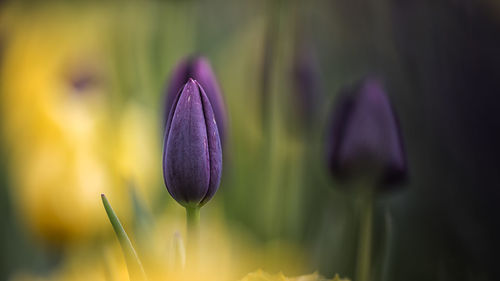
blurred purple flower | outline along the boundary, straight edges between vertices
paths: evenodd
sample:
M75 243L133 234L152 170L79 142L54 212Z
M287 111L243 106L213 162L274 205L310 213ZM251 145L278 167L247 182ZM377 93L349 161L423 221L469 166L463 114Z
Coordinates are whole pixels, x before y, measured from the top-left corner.
M222 150L216 121L210 102L201 85L193 79L189 79L181 90L173 104L167 121L164 142L163 165L164 180L168 191L173 198L182 205L191 207L204 205L216 192L220 182L222 167Z
M203 88L212 106L217 124L222 143L224 143L227 123L227 116L224 99L215 75L209 62L207 59L201 56L193 56L181 60L175 68L171 76L167 90L165 102L165 121L166 121L175 99L179 91L189 78L195 79Z
M399 183L407 177L407 162L402 138L397 117L381 84L377 79L366 78L353 87L345 90L333 114L328 145L328 159L331 172L339 181L350 180L354 178L365 179L369 178L379 185L387 185Z
M317 61L312 48L303 42L300 42L295 52L292 68L293 72L293 79L295 94L295 105L301 117L301 120L305 126L312 127L308 126L314 121L314 116L318 109L318 102L320 99L320 93L318 69Z
M69 82L71 87L75 92L80 93L84 92L96 86L99 82L99 78L95 74L90 71L86 70L82 70L77 73L72 74L70 78L69 77Z
M75 59L71 59L66 62L63 68L62 78L69 88L68 90L76 94L83 95L92 92L97 89L104 87L106 83L104 67L95 57L83 56Z

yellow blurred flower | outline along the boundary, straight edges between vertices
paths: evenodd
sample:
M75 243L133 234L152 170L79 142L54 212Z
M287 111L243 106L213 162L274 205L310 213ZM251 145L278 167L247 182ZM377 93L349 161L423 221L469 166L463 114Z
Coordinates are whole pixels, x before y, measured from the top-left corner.
M43 275L36 275L24 272L16 274L9 279L9 281L81 281L85 280L100 281L117 281L128 280L128 273L119 248L117 244L110 244L97 253L93 251L73 251L64 261L62 265L50 273Z
M251 273L244 277L241 281L350 281L347 279L342 279L337 275L332 279L327 279L321 276L317 273L295 277L289 278L291 277L286 277L281 273L273 275L262 271L263 270L258 270L258 271Z
M150 281L159 280L172 280L185 281L202 280L233 281L239 279L249 272L259 268L270 270L290 272L296 274L306 270L307 264L307 257L301 249L290 243L283 242L268 244L261 244L253 239L245 229L229 228L227 222L223 220L222 212L214 205L204 214L200 231L201 235L196 249L191 248L186 238L185 209L177 204L170 204L161 217L157 218L156 223L151 232L139 237L132 237L139 256ZM177 253L176 245L172 243L172 239L179 239L180 235L186 250L186 264L184 269L173 268L172 264L183 264L183 255ZM172 259L182 259L176 262Z
M153 117L146 107L136 102L130 102L123 110L118 127L118 137L116 141L117 147L116 154L114 158L120 175L127 180L133 180L134 186L138 187L139 194L143 200L150 204L148 194L151 193L151 187L158 188L158 183L156 182L161 171L161 153L159 141L163 139L158 130L158 124L157 119ZM160 192L163 190L159 189L156 191Z
M290 274L297 274L307 270L307 258L304 252L292 244L282 242L278 249L275 245L261 244L252 239L243 229L228 228L226 223L221 218L221 213L216 209L204 219L201 229L199 248L186 251L186 267L182 267L182 260L178 262L172 260L178 258L183 259L183 254L176 256L175 244L171 244L173 238L185 237L185 215L182 207L172 204L157 221L146 236L136 236L129 234L150 281L170 280L183 281L213 281L260 280L327 281L314 274L294 279L250 279L248 278L285 276L281 274L270 275L260 271L247 275L247 273L259 268L263 268L274 273L282 270ZM53 281L98 280L117 281L128 280L128 274L122 253L117 241L113 236L112 239L102 245L100 250L92 249L72 250L61 265L47 276L39 276L27 274L17 274L10 281L55 280ZM109 225L107 234L112 234L112 229ZM185 242L190 243L184 238L180 238ZM340 279L332 279L336 281L344 281ZM175 264L180 266L175 268Z
M111 26L108 10L83 6L77 14L63 6L52 4L39 9L26 10L22 5L7 6L0 15L0 26L6 38L0 76L2 124L5 145L8 149L11 194L14 204L29 229L43 240L56 244L64 244L86 240L100 232L107 224L98 195L105 193L114 198L114 206L124 219L129 217L129 201L124 182L131 180L141 187L141 195L145 196L156 171L153 167L156 146L154 128L155 120L141 107L131 103L122 114L114 106L112 57L109 53L109 39Z

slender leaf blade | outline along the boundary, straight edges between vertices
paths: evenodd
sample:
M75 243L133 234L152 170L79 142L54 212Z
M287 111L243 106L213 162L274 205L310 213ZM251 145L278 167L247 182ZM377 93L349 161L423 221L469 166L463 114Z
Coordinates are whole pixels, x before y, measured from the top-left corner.
M101 198L108 217L118 239L124 255L127 267L129 273L129 277L131 281L143 281L147 280L142 264L138 257L134 248L129 238L115 213L107 199L105 195L101 193Z

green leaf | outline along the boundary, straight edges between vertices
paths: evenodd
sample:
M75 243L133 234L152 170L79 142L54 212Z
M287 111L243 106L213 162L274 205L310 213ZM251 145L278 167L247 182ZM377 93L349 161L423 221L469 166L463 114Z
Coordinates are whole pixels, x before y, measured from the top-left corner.
M101 194L101 198L108 217L118 239L124 255L127 267L129 273L129 277L131 281L146 281L147 279L143 267L129 238L122 226L119 220L108 201L104 194Z

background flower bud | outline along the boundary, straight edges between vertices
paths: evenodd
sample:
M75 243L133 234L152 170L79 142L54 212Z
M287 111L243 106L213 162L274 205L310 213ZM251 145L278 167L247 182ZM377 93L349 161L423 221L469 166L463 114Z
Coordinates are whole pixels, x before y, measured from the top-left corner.
M183 206L202 206L215 194L220 182L222 166L222 151L215 117L209 100L200 84L193 79L189 79L182 89L174 102L167 122L164 143L163 168L165 184L171 196Z
M299 120L303 126L310 128L315 126L310 126L314 120L318 111L321 97L319 81L318 64L317 59L312 47L304 40L297 40L298 42L293 58L292 70L294 91L294 105L295 113L300 116Z
M333 115L328 146L328 159L331 172L338 180L349 180L355 177L374 180L378 184L385 184L398 183L406 177L407 171L407 163L403 143L397 118L388 98L378 79L366 78L353 87L345 89Z
M216 77L208 60L201 56L191 56L180 61L174 70L171 76L167 90L165 104L165 121L167 120L168 116L178 92L188 80L190 78L195 79L203 88L211 104L217 123L220 138L223 143L224 141L227 122L227 115L225 107L225 103L218 83Z

